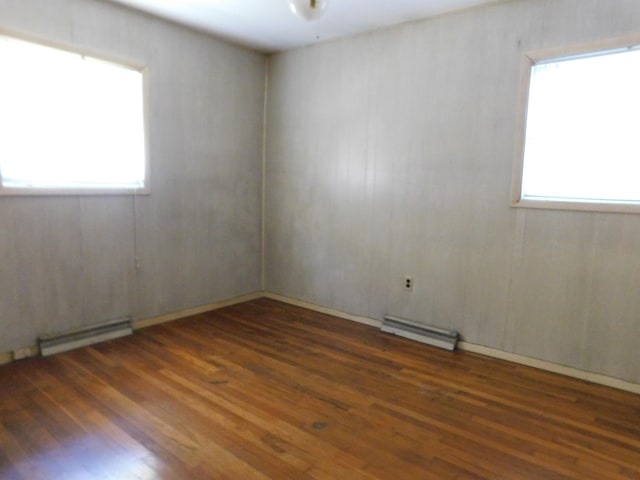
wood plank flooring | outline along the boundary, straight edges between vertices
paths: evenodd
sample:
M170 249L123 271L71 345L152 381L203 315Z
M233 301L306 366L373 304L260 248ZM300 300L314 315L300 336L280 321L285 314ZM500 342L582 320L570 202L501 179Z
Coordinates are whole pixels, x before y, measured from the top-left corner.
M45 359L31 359L0 368L0 479L394 479L574 479L640 479L640 396L464 352L447 352L382 333L376 329L265 299L261 299L139 331L135 335Z

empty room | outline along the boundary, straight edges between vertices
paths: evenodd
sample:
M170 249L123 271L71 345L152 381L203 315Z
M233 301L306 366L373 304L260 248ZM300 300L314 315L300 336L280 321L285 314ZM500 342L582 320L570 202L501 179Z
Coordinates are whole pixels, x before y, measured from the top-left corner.
M0 0L0 480L101 479L487 479L640 479L640 143L640 1L621 0Z

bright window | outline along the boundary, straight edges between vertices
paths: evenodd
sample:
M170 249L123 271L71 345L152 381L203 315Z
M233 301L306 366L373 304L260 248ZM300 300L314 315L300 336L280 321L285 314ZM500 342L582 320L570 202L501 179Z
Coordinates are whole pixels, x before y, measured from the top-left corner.
M2 71L0 78L0 194L102 193L124 193L147 190L147 165L145 125L144 74L142 70L0 35L0 63Z
M578 208L602 210L640 206L640 49L627 47L591 53L531 61L520 188L516 201L527 206L549 206L557 208Z

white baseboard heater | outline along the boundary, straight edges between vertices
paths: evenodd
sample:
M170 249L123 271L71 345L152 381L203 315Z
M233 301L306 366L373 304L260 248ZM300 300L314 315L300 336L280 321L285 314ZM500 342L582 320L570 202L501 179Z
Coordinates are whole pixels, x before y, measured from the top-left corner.
M43 336L38 338L38 343L41 355L46 356L51 355L94 344L100 342L125 336L133 333L130 317L106 322L101 324L77 329L60 334Z
M458 331L444 329L432 326L418 324L407 320L392 316L385 316L381 328L382 331L448 350L453 351L456 347L459 336Z

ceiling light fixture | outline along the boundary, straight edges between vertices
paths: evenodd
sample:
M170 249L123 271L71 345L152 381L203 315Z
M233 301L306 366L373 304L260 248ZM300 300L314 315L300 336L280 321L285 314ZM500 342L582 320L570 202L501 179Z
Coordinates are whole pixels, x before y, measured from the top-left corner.
M322 16L327 7L328 0L288 0L289 5L293 13L302 18L308 21L315 20Z

